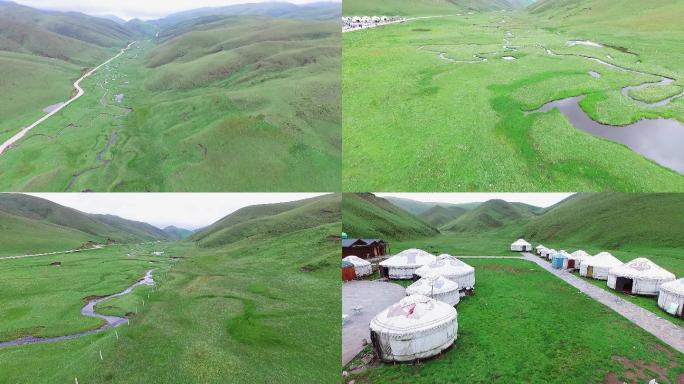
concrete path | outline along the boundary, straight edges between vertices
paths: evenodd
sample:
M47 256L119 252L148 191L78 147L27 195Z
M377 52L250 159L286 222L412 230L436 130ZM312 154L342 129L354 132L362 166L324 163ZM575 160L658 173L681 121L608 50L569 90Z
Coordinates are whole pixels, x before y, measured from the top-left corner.
M27 127L23 128L16 134L0 145L0 154L1 154L24 136L29 131L55 114L85 94L85 91L80 86L80 82L87 77L91 75L101 67L107 64L120 56L136 42L131 42L128 46L122 49L119 53L95 68L89 71L73 83L73 85L77 91L76 95L38 120Z
M678 326L668 321L657 316L650 311L623 299L576 276L564 270L553 269L550 263L540 258L529 253L524 253L524 259L535 263L599 302L607 306L635 324L680 352L684 354L684 328Z
M370 343L370 332L369 325L373 317L383 310L406 296L404 287L390 282L370 281L352 281L343 284L342 291L342 314L348 316L342 327L342 364L346 366L363 348L362 342L364 338ZM353 307L363 307L359 314L354 314Z
M106 246L101 245L91 248L72 250L62 251L42 253L38 254L20 255L14 256L8 256L0 257L0 260L11 259L18 259L31 257L48 256L56 255L60 254L64 254L94 250L102 249Z

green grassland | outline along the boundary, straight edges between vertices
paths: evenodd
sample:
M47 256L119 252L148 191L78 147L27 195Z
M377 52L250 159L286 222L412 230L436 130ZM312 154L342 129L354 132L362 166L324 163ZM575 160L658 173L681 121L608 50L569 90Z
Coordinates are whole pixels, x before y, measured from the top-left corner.
M32 131L11 150L0 156L0 187L5 190L58 191L205 191L336 190L340 182L340 154L341 150L339 92L339 29L334 22L300 22L292 20L248 17L229 18L194 23L191 28L172 29L156 41L142 40L125 54L81 83L87 94ZM125 94L120 104L113 99L116 94Z
M581 106L593 119L610 124L628 124L643 118L675 118L684 122L684 100L679 99L664 107L641 107L620 95L621 87L659 80L654 76L617 71L580 57L547 55L544 46L560 54L588 55L648 73L655 73L682 80L682 50L676 48L684 33L680 27L666 23L646 31L628 30L625 25L604 30L595 25L576 22L574 26L556 26L554 17L522 12L486 13L416 21L343 35L343 181L345 190L406 191L548 191L552 190L631 191L679 191L684 189L684 177L662 167L622 146L575 129L557 109L543 114L523 114L553 100L586 94ZM582 46L566 47L566 41L575 39L589 39L607 45L603 48ZM439 51L451 60L478 60L473 54L488 61L475 64L452 62L439 58ZM588 71L600 71L601 79L592 78ZM509 40L514 50L504 48L504 37ZM512 61L502 60L503 55L517 57Z
M639 90L631 90L629 93L630 96L638 100L648 103L654 103L673 96L680 94L682 91L682 87L677 85L671 85L667 86L657 87L652 87L646 88Z
M288 226L290 217L264 224L260 233L224 241L218 247L189 239L173 243L163 243L164 257L135 255L133 261L109 248L79 260L69 271L74 277L57 280L55 273L61 269L46 266L49 259L37 258L14 260L11 269L0 261L0 268L8 268L3 274L3 284L7 283L18 293L0 296L16 307L17 319L2 324L8 335L39 325L56 324L43 332L93 327L91 319L81 318L78 311L84 296L111 292L131 284L149 268L155 268L156 289L137 287L131 294L99 303L96 309L102 313L121 316L138 311L130 317L130 325L73 340L0 349L0 358L3 362L0 381L43 383L68 382L129 383L133 381L151 383L178 383L333 382L338 376L340 356L338 326L340 309L339 242L340 225L338 216L323 222L311 222L309 226ZM28 296L34 303L42 303L54 296L55 286L65 287L51 305L36 309L25 302ZM339 198L323 197L319 208L339 212ZM283 205L274 205L253 217L277 216ZM31 283L32 270L43 270L54 273ZM68 314L61 302L70 301L74 307ZM38 321L29 311L39 311L46 316ZM173 258L173 262L149 264L148 260L166 260ZM75 275L92 272L82 280ZM70 268L62 257L63 268Z
M608 308L594 301L532 263L520 260L470 260L466 261L476 268L477 288L474 296L465 298L458 305L459 332L455 345L439 357L416 364L382 364L346 379L355 379L357 383L443 383L458 382L481 383L504 382L549 383L585 383L606 382L610 373L623 382L646 382L657 375L655 370L661 368L663 373L658 382L676 382L684 364L684 356L664 345L652 336ZM627 366L631 363L641 368L648 366L641 375Z

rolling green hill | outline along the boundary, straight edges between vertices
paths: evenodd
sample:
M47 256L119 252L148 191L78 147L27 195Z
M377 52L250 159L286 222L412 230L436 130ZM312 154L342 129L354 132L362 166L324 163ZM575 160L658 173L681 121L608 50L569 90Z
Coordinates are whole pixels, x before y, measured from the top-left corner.
M471 203L457 204L437 202L425 202L392 196L388 196L383 198L396 206L406 211L415 215L419 215L436 206L449 207L453 207L455 206L463 208L467 210L471 210L477 207L481 203L475 202Z
M502 200L491 200L481 204L476 208L461 215L454 220L444 225L442 229L446 231L461 232L475 232L499 229L508 225L532 218L536 214L540 212L540 208L521 203L513 203Z
M148 224L124 219L109 215L92 215L39 198L28 195L18 194L0 193L0 225L3 229L2 233L3 237L0 254L7 255L57 251L76 248L87 241L103 242L110 239L120 242L135 242L167 239L168 237L164 232Z
M460 206L445 206L437 205L422 213L418 215L419 218L437 228L454 220L466 213L469 210Z
M472 11L487 11L503 9L512 9L525 6L529 3L528 1L510 0L414 0L410 1L400 0L345 0L343 3L343 14L348 16L357 15L396 15L413 16L430 15L453 14L457 12Z
M252 206L241 209L227 216L213 224L192 234L186 241L194 242L201 247L211 247L224 246L231 243L249 238L256 242L265 237L270 237L333 223L337 223L341 220L340 201L340 194L332 194L319 197L292 202Z
M381 237L392 240L410 238L432 236L438 234L438 230L414 215L396 206L384 199L369 193L360 193L356 194L346 193L342 197L343 220L343 230L351 237L367 238L372 237Z
M524 235L539 241L558 239L578 243L585 242L610 249L620 249L626 246L645 245L667 248L684 248L684 238L680 235L684 224L684 194L623 194L605 193L603 194L578 194L552 207L543 215L534 219L524 227Z
M162 229L171 239L176 240L180 240L190 236L193 232L193 231L182 228L174 227L176 226L168 226Z

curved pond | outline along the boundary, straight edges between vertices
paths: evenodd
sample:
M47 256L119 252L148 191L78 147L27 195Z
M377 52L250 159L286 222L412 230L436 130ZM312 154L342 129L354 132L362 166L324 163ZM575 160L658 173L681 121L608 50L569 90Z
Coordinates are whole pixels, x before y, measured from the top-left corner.
M684 124L674 119L643 119L635 123L624 126L615 126L598 123L590 118L581 108L579 102L586 96L576 96L547 103L538 109L527 113L542 113L557 108L569 121L575 127L596 136L624 144L637 153L679 173L684 175L684 150L681 149L684 142Z

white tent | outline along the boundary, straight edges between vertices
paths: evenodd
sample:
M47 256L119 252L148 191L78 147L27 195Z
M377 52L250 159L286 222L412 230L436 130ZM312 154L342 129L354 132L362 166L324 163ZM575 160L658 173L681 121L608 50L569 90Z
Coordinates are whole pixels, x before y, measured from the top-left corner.
M658 297L658 306L672 315L684 318L684 278L679 278L681 279L661 284Z
M540 244L539 245L535 247L535 253L538 255L540 255L542 250L547 248L544 245Z
M567 258L565 262L564 267L566 269L579 270L581 263L592 256L583 250L577 250L577 251L570 253Z
M474 288L475 282L475 269L471 266L453 256L446 254L442 254L433 262L416 270L416 276L423 277L434 275L439 275L457 283L460 290L461 296L471 293Z
M616 258L611 254L607 252L601 252L594 256L583 260L580 266L580 275L583 276L601 280L608 280L608 271L612 268L623 264L620 260Z
M544 248L541 252L541 256L542 256L547 259L550 259L551 257L557 253L558 252L554 249L550 248Z
M622 265L611 268L608 273L608 279L607 283L609 287L616 290L634 294L647 295L657 295L659 291L660 286L664 283L675 280L675 275L668 271L660 267L646 258L637 258Z
M354 265L354 269L357 277L368 276L372 274L372 268L371 263L356 256L351 255L342 259L347 261Z
M532 245L523 239L519 239L512 243L510 248L512 252L513 251L523 252L532 250Z
M411 279L418 268L424 265L426 265L436 260L435 256L429 253L419 249L407 249L384 261L380 262L381 276L385 276L391 279Z
M416 294L423 295L448 304L454 307L460 300L459 288L458 284L442 276L436 275L421 278L406 288L407 297Z
M421 295L413 295L404 298L376 315L370 322L371 340L378 356L385 361L410 361L433 356L450 347L457 338L457 312L453 306Z

